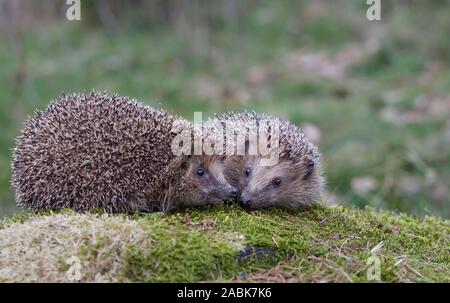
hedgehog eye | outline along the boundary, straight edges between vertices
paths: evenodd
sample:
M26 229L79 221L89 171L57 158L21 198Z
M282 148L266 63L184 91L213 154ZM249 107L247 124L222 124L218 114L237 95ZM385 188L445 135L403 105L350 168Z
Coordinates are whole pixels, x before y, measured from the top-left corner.
M250 176L251 170L250 168L246 168L245 170L245 174L248 178L249 174Z
M280 186L282 182L281 178L276 178L272 181L272 185L275 187L279 187Z
M312 173L314 169L315 164L313 160L309 160L308 162L307 160L306 167L306 171L303 177L303 180L306 180Z
M200 177L202 177L205 173L204 169L200 168L199 167L196 171L196 175Z

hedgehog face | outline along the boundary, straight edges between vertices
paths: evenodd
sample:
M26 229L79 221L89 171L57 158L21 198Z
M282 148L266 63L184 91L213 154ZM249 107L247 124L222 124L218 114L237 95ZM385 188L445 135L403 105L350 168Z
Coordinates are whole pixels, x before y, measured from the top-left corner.
M236 200L238 196L239 192L237 188L230 185L225 178L224 173L224 157L214 156L194 156L188 158L183 164L184 168L182 171L182 193L183 195L180 199L180 206L190 207L211 204L218 204L226 200Z
M226 174L227 178L231 185L236 186L242 193L240 199L240 203L245 207L249 209L273 207L290 208L313 204L321 191L322 182L317 161L310 160L306 159L302 162L296 163L288 159L283 159L274 166L265 166L261 164L262 158L255 156L237 156L227 161Z

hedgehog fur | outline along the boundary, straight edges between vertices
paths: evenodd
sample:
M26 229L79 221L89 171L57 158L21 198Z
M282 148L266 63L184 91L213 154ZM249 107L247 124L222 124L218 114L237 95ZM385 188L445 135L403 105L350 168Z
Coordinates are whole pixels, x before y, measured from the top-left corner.
M322 173L319 149L304 135L300 128L289 122L269 115L246 111L241 113L230 113L217 115L206 122L209 128L223 128L227 144L229 138L235 139L237 134L244 134L246 147L243 155L228 155L225 167L225 176L230 184L238 188L241 193L240 201L242 205L251 209L271 207L291 208L311 205L317 202L324 188L324 179ZM268 125L272 127L278 127L279 132L277 137L270 138L270 132L267 138L261 138L258 134L258 140L266 140L273 145L274 140L278 140L278 161L270 165L262 164L263 157L258 146L256 154L249 154L249 131L267 129Z

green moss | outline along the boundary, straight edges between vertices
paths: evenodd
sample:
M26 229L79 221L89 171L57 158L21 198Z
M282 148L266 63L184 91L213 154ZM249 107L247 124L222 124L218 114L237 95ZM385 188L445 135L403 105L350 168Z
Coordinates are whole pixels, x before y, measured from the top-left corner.
M320 206L307 211L293 212L278 210L259 211L248 213L237 207L210 209L206 211L192 210L156 219L151 215L140 218L141 224L151 230L155 241L155 247L145 253L137 247L130 249L128 264L125 276L133 280L156 281L192 281L232 279L239 276L250 277L255 270L267 269L280 263L286 263L299 269L303 281L329 280L334 281L366 281L367 259L372 255L371 250L380 243L384 244L376 254L380 257L382 277L383 281L449 281L449 263L450 227L449 222L430 218L419 220L411 217L384 212L378 212L372 209L360 210L342 207L331 208ZM244 240L243 245L247 248L260 248L267 249L269 258L246 258L244 262L239 262L239 257L246 249L237 250L225 242L223 235L230 232L242 234ZM396 264L401 259L406 263Z
M202 230L202 228L195 225L195 216L193 221L188 221L185 216L177 214L166 217L150 214L139 219L142 226L151 236L154 241L151 250L143 251L138 247L129 245L128 262L123 275L133 281L142 281L151 282L172 281L176 282L218 279L224 275L229 276L235 271L236 265L234 261L235 251L231 244L216 237L212 231Z
M0 229L1 229L13 223L22 223L28 220L31 216L30 214L14 214L13 216L9 217L1 218L0 221Z
M103 258L114 258L113 254L108 254L109 229L117 231L117 225L124 219L136 221L143 230L142 239L151 239L150 244L139 246L140 240L136 238L132 244L123 242L125 264L117 275L118 281L173 282L221 281L239 280L248 281L346 281L367 282L368 258L374 255L381 261L381 280L386 282L439 281L450 282L450 222L431 217L420 219L404 215L370 209L361 210L345 207L331 207L319 206L301 211L271 210L247 212L236 206L188 210L178 213L167 215L159 213L127 216L121 215L107 217L106 228L94 243L87 240L79 249L80 256L90 256L95 259L97 250L102 249Z

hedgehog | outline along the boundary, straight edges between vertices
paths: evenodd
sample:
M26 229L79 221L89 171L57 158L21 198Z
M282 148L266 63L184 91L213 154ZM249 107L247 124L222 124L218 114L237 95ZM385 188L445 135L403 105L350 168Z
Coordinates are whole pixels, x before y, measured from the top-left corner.
M224 172L227 180L231 185L237 188L241 194L239 200L242 206L248 209L275 207L284 208L295 208L308 206L317 203L324 188L324 179L321 168L320 155L318 149L297 126L280 118L254 112L219 114L214 118L210 118L206 123L210 129L222 129L225 136L224 148L227 149ZM241 138L242 145L236 143ZM250 136L252 130L256 136Z
M128 98L94 91L89 94L65 94L53 101L45 110L36 112L34 116L26 122L24 128L18 138L13 153L11 185L15 189L17 202L21 207L36 210L59 210L68 207L80 213L101 209L107 212L169 211L173 209L210 204L216 204L228 199L235 199L238 193L225 179L223 169L225 157L218 155L195 155L174 153L173 145L180 133L193 131L192 123L166 111L155 109Z

